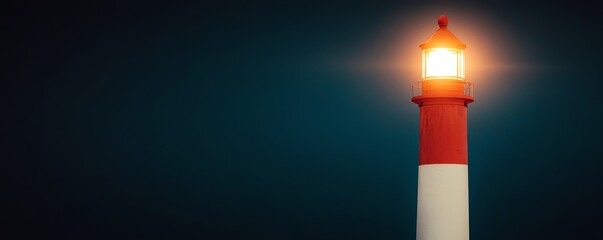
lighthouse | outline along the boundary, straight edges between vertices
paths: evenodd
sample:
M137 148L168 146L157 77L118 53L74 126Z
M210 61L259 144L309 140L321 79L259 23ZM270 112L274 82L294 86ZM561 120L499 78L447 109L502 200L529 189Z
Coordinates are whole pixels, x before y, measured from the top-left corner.
M418 105L420 111L417 216L417 240L469 240L468 170L467 121L467 109L469 104L473 102L473 84L465 78L465 46L448 28L448 18L443 15L438 18L439 29L420 45L422 56L422 76L421 81L415 82L412 87L413 94L412 101Z

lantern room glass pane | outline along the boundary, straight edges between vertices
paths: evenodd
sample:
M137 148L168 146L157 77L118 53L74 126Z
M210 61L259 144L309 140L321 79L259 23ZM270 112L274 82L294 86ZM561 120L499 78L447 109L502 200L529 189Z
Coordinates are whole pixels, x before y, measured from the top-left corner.
M423 51L423 79L453 79L464 80L464 51L460 49L448 48L437 48L433 49L427 49Z

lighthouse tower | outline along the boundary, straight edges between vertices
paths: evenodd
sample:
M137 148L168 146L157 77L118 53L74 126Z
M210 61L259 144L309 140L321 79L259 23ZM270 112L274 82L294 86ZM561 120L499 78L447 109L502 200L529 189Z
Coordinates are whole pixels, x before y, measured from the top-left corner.
M422 80L413 84L413 96L412 101L418 105L420 110L420 133L418 179L417 233L417 240L469 240L468 175L467 118L467 107L473 100L473 84L465 80L465 45L448 30L448 18L443 15L438 18L439 29L428 38L420 47L422 51Z

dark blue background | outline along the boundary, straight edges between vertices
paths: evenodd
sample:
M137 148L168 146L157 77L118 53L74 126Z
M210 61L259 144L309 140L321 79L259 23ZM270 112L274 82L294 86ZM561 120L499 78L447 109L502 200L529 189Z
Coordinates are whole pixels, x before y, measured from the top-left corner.
M513 29L514 38L529 51L525 53L549 68L536 73L513 75L499 97L480 96L476 87L477 101L469 108L471 239L602 239L602 155L601 72L603 54L600 13L593 6L577 3L525 2L502 1L498 3L389 1L383 2L214 2L42 3L15 0L2 10L2 50L7 69L2 76L2 135L5 139L2 156L2 235L63 239L119 238L148 239L415 239L418 132L418 109L409 101L410 90L397 96L392 82L375 75L344 71L319 64L326 58L345 56L372 43L374 33L399 11L425 5L467 6L484 11Z

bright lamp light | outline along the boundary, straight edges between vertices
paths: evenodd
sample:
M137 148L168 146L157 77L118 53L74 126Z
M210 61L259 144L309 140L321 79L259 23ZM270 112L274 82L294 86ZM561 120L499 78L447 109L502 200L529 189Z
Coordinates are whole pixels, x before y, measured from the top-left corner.
M422 54L423 58L423 68L422 75L424 80L435 79L449 79L464 80L465 76L464 71L464 52L462 49L450 48L434 48L432 49L424 49Z

